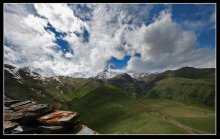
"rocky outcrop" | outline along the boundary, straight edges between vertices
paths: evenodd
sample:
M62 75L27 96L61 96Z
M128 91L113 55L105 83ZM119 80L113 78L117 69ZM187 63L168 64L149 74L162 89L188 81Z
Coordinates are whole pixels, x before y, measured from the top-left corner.
M80 119L79 121L80 114L76 112L69 111L55 110L54 108L47 104L37 104L36 102L30 101L12 100L8 100L4 102L4 133L7 134L97 134L97 133L81 123Z

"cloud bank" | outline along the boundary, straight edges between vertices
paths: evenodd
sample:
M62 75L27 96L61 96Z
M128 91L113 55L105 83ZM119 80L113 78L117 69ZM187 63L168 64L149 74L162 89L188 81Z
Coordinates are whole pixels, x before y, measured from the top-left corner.
M162 71L168 69L174 69L185 66L202 67L215 67L215 49L211 47L202 48L198 46L198 39L195 30L184 29L176 22L172 18L172 12L169 8L161 11L156 15L151 23L146 24L146 20L150 18L150 13L154 5L142 4L4 4L4 63L11 64L20 67L26 66L40 69L48 75L65 75L77 77L81 75L93 76L102 71L112 57L116 58L120 60L129 55L131 57L126 66L123 70L133 70L137 72L149 72ZM189 24L190 29L194 27L187 19L182 25ZM140 53L140 57L135 56L136 53ZM212 16L212 23L214 22L213 15ZM200 22L197 23L202 26Z

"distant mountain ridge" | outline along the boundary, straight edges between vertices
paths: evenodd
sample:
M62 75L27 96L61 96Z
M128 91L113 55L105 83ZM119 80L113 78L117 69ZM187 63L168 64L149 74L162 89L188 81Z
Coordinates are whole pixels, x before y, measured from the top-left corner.
M58 106L59 107L64 103L73 99L82 97L94 89L103 85L112 85L118 88L123 90L128 95L134 97L140 98L144 97L157 98L163 98L172 99L189 103L192 103L210 106L214 106L215 102L215 68L208 68L200 69L189 67L185 67L175 70L168 70L161 73L135 73L134 71L124 72L119 72L111 65L106 66L104 70L95 77L87 78L76 78L65 76L59 76L47 77L43 76L30 68L17 68L10 65L4 64L5 94L14 99L32 99L43 102L47 102L48 101Z
M152 73L138 73L132 70L128 71L124 70L120 70L118 69L114 66L110 64L108 65L104 68L102 72L98 73L94 78L99 79L109 79L114 77L120 74L124 74L125 73L129 75L133 78L137 79L145 77L149 75L150 74Z

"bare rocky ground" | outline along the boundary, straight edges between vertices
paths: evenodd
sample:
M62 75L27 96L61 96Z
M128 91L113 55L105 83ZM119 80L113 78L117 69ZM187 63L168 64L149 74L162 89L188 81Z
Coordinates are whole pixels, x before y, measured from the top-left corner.
M8 99L4 101L4 133L7 134L99 134L96 132L89 128L85 125L83 125L79 119L80 115L79 113L70 111L55 110L54 108L47 104L36 104L38 103L31 101L13 100L6 98Z

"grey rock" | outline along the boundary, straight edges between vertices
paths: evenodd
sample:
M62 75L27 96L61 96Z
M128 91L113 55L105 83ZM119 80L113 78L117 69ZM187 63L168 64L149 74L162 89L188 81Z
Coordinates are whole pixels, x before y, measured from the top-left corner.
M8 101L4 101L4 105L8 107L9 106L16 103L23 102L20 100L6 100Z
M18 126L10 132L13 134L18 134L23 133L23 130L21 126L20 125Z
M22 120L22 119L24 116L24 114L20 112L14 112L12 113L5 113L4 116L4 120L7 121L18 121Z
M29 103L12 108L17 111L25 108L29 108L31 106L35 105L37 103L31 102L33 103Z
M64 128L62 127L64 126L39 126L39 128L41 132L41 133L45 134L58 133L62 132Z
M17 122L5 121L4 124L4 129L5 133L10 133L10 131L11 131L19 125Z
M79 118L80 115L78 114L80 113L68 111L54 111L56 112L50 113L48 114L39 118L38 117L38 121L45 125L54 126L59 125L63 125L67 124L72 123Z
M32 102L30 101L24 101L20 102L10 105L9 108L13 109L13 108L23 105L30 103Z
M97 132L91 129L84 125L83 124L81 130L77 133L75 134L99 134Z
M5 109L4 112L7 113L11 113L15 111L9 109Z

